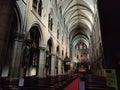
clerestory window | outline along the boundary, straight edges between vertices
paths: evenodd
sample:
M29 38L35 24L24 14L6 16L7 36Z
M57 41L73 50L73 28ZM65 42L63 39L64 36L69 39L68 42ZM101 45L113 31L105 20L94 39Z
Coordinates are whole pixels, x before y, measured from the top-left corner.
M42 14L42 0L33 0L33 5L32 3L33 10L37 13L38 13L39 16L43 15Z
M37 10L37 4L38 0L33 0L33 2L32 6L35 11Z
M51 14L49 14L48 17L48 27L52 32L53 20L51 16Z

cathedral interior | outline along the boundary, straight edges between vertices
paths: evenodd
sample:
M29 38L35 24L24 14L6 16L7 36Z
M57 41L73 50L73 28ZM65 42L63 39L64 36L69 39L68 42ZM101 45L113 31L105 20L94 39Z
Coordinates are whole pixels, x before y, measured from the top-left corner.
M120 28L115 26L119 26L118 22L120 14L111 14L114 10L118 11L119 9L118 7L110 8L113 3L112 0L108 5L107 1L95 0L11 0L2 0L0 3L0 64L0 90L61 90L79 90L77 89L66 89L67 86L78 78L80 79L78 83L81 81L85 81L85 89L83 88L80 90L120 90L119 84L120 82L119 74L120 64L120 57L119 44L115 45L116 42L119 42L119 33L117 32ZM21 89L18 85L19 81L22 77L24 80L24 84ZM116 29L116 32L113 32L113 30ZM116 1L117 6L119 6L117 3Z

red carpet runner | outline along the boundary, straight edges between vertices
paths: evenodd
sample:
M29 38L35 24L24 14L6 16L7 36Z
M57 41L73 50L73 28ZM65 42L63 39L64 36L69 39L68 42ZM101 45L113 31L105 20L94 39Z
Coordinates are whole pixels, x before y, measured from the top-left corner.
M78 78L76 79L65 88L64 90L79 90L79 86L80 78Z

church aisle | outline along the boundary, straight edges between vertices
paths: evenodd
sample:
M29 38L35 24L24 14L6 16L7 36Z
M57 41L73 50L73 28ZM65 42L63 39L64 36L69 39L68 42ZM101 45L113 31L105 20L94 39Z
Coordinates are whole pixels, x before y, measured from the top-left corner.
M79 77L76 79L67 86L64 90L79 90L79 86L80 78Z

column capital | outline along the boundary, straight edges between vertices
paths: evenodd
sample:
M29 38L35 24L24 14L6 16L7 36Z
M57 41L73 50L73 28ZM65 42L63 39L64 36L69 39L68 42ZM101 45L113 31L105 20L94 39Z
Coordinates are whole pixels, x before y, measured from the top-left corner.
M39 46L39 49L43 51L47 50L46 49L45 47Z
M56 55L57 54L51 53L51 55L55 57Z
M14 37L13 36L14 40L18 41L23 42L25 38L25 34L17 32L12 34L15 34L13 35Z
M56 56L57 59L63 61L62 57L58 56Z

